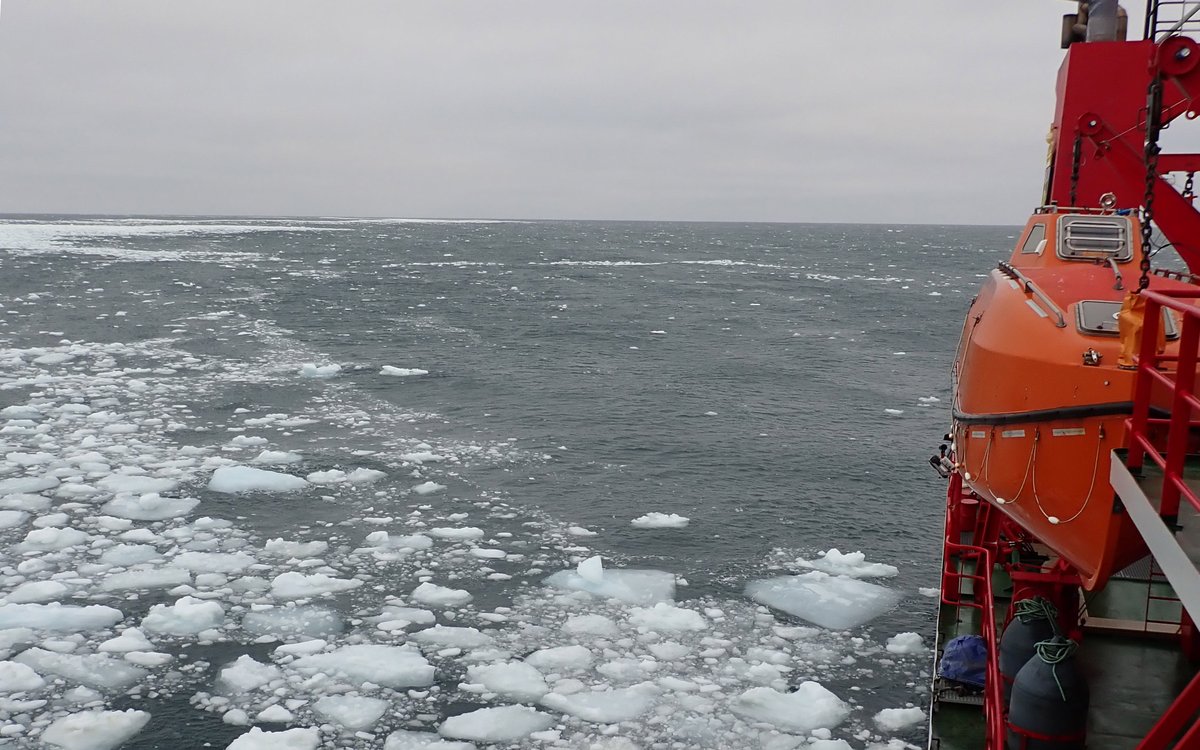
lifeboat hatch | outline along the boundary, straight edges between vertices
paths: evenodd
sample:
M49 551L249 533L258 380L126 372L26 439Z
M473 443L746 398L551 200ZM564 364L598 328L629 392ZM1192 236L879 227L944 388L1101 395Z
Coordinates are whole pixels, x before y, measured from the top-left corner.
M1123 303L1118 301L1096 300L1082 300L1076 306L1076 323L1079 331L1086 334L1115 336L1119 334L1117 317ZM1178 339L1179 334L1174 317L1169 310L1163 309L1163 318L1165 337L1170 340Z

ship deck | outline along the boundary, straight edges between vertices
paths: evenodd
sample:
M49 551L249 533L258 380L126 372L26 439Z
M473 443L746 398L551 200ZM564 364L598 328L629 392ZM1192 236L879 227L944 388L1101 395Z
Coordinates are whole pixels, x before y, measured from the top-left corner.
M1200 583L1200 515L1184 500L1175 529L1162 528L1163 536L1171 538L1184 555L1164 561L1173 580L1185 577L1178 590L1167 581L1159 562L1165 555L1146 558L1115 575L1104 589L1084 596L1084 637L1076 657L1089 683L1091 697L1087 741L1089 750L1133 750L1195 674L1197 666L1187 661L1177 643L1182 599L1190 602L1190 583ZM984 747L984 728L981 697L948 695L939 699L936 684L931 716L931 747L940 750L977 750ZM1130 476L1121 461L1114 457L1113 484L1130 514L1136 517L1139 502L1156 519L1164 474L1155 466L1147 465L1138 477ZM939 620L937 653L954 636L979 633L978 609L942 605ZM1011 582L999 568L992 575L998 633L1007 613ZM1189 488L1200 495L1200 457L1191 457L1184 471ZM974 594L965 579L961 594L968 599Z

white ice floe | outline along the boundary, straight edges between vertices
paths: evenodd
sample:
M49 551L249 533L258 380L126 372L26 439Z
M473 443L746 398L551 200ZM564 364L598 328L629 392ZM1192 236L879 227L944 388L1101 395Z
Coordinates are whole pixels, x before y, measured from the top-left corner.
M112 653L123 653L139 651L154 651L154 646L140 629L131 627L122 631L120 635L103 642L98 646L98 651Z
M466 540L482 538L485 534L483 530L475 527L436 527L428 530L429 535L439 538L455 540Z
M175 567L184 568L196 573L239 573L257 562L253 556L243 552L222 553L218 552L183 552L170 559L170 565Z
M332 610L313 607L277 607L269 609L253 611L245 615L241 624L243 630L255 636L273 636L290 638L299 636L312 637L335 635L342 632L344 625L340 616Z
M191 574L187 569L168 567L138 566L119 573L108 574L100 583L99 589L103 591L112 592L149 589L168 588L191 583Z
M744 692L730 704L733 712L750 719L769 723L785 731L798 732L809 732L821 728L832 729L844 721L850 714L850 706L818 683L811 681L804 681L792 692L785 693L766 687L752 688Z
M898 568L889 564L867 562L865 553L858 551L850 553L842 553L835 548L821 553L815 560L798 559L797 563L800 567L817 570L833 575L841 575L855 578L892 577L898 574Z
M642 632L663 632L702 631L710 628L710 623L702 614L690 609L681 608L665 602L660 602L649 608L633 607L628 620Z
M263 465L281 465L297 463L304 459L299 453L287 451L282 451L262 450L252 461L252 463Z
M271 595L277 598L286 599L298 599L350 590L361 586L363 581L355 579L340 579L321 574L306 575L293 571L289 571L274 578L271 583Z
M544 706L579 718L591 722L608 724L633 720L650 710L658 700L661 690L651 682L644 682L630 687L591 691L582 691L564 695L556 692L552 692L544 696L541 701Z
M340 365L335 363L322 365L318 365L315 363L304 363L299 370L299 376L307 378L313 378L320 379L331 378L339 374L342 369Z
M150 719L150 713L132 709L121 711L90 710L66 715L53 721L41 734L40 739L42 743L65 750L110 750L119 746L140 732Z
M220 493L267 492L287 492L302 489L309 485L303 477L244 466L224 466L218 468L213 474L208 484L208 489Z
M905 708L896 708L884 709L874 715L873 719L879 728L888 732L897 732L926 721L926 713L920 707L909 707Z
M45 685L45 680L31 667L23 663L11 661L0 661L0 694L37 690Z
M535 667L523 662L503 662L499 663L473 666L468 667L468 682L481 685L487 691L504 698L519 702L535 702L550 691L541 672Z
M279 538L271 538L263 546L264 552L284 558L311 558L325 553L330 545L325 541L317 540L304 542Z
M899 602L900 596L892 590L849 577L833 576L817 571L800 575L776 577L771 579L751 581L746 585L746 595L758 602L794 615L826 628L843 629L858 626L886 612Z
M890 416L899 416L904 414L904 410L892 408L885 408L884 413Z
M395 688L406 687L421 687L433 684L435 669L419 652L407 647L362 644L345 646L333 651L299 657L288 665L288 669L311 677L320 674L330 674L362 684L369 683Z
M222 668L218 674L217 685L223 691L235 694L247 693L282 679L282 672L277 667L259 662L248 655L242 655L238 659Z
M891 653L898 654L921 654L927 651L921 635L914 632L902 632L889 638L886 644L886 650Z
M320 744L320 736L318 728L296 728L275 732L264 731L257 727L253 727L247 733L239 736L227 746L226 750L315 750Z
M525 658L525 662L546 673L583 670L590 667L595 658L590 650L581 645L568 645L541 649L530 654Z
M411 640L418 643L431 645L440 648L472 649L493 645L493 640L491 636L473 627L459 627L436 625L412 634Z
M453 607L468 603L473 599L472 595L468 591L440 586L429 582L423 582L413 590L410 596L411 601L435 607Z
M384 750L476 750L474 743L443 740L439 735L428 732L405 730L398 730L388 735L385 741Z
M584 561L573 571L559 571L546 578L544 582L553 587L570 590L583 591L600 597L613 599L632 604L648 604L673 600L675 589L675 576L671 572L651 570L603 569L599 556Z
M427 495L441 491L446 489L446 485L441 485L430 480L412 487L412 491L418 495Z
M427 370L412 368L403 368L385 365L381 367L381 374L403 377L423 375L429 374Z
M379 720L391 705L388 701L368 697L339 695L322 697L315 702L313 709L317 715L350 731L360 731L367 730Z
M60 599L67 595L70 591L68 587L57 581L29 581L18 586L0 600L11 603L45 602Z
M673 513L669 514L665 514L660 512L650 512L632 520L631 525L637 528L683 528L689 525L690 519Z
M12 659L31 668L41 675L56 675L74 683L98 690L120 690L139 682L147 674L146 670L128 664L123 661L101 654L79 655L54 652L36 647L25 650Z
M530 708L522 706L502 706L504 707L485 708L447 718L438 729L439 734L449 738L498 743L510 743L519 741L532 733L547 729L557 723L553 717Z
M121 621L125 616L118 610L104 605L75 606L57 603L47 604L0 604L0 629L11 628L26 628L59 632L78 632L105 629Z
M171 605L161 604L153 606L142 621L141 628L148 632L169 635L197 635L203 631L219 627L223 624L225 616L224 608L218 602L201 600L190 596L183 596Z

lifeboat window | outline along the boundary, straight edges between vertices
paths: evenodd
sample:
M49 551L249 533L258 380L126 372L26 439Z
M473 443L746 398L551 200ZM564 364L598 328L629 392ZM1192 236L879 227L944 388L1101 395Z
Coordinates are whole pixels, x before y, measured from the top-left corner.
M1044 224L1036 224L1032 228L1021 250L1021 254L1041 254L1045 245L1046 228Z
M1073 215L1061 217L1059 227L1059 257L1066 259L1086 259L1090 260L1112 258L1120 262L1128 261L1131 257L1130 237L1130 226L1126 217L1108 216L1083 216Z
M1121 308L1122 302L1097 300L1085 300L1078 303L1076 307L1076 320L1078 329L1084 334L1118 336L1118 325L1117 316ZM1164 334L1167 339L1178 339L1178 331L1174 317L1169 310L1163 309Z

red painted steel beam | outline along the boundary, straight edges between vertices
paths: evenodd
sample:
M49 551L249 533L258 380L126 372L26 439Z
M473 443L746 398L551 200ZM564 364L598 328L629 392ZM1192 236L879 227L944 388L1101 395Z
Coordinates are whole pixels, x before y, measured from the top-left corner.
M1172 704L1161 716L1158 721L1137 746L1137 750L1165 750L1173 746L1180 733L1195 717L1196 712L1200 709L1200 674L1197 674L1178 696ZM1197 732L1194 724L1184 739L1195 739ZM1184 748L1193 748L1197 745L1181 743L1177 747Z

